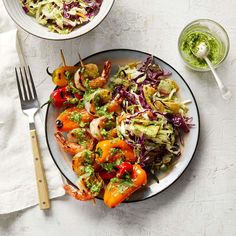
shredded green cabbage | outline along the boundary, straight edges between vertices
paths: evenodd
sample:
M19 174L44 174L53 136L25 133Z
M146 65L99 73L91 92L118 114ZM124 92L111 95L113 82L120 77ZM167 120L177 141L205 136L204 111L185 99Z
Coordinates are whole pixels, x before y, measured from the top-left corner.
M20 0L24 11L29 15L35 17L39 24L44 25L48 27L49 31L56 32L60 34L67 34L71 32L75 28L83 24L92 20L99 10L100 6L95 0L87 2L84 0L25 0Z

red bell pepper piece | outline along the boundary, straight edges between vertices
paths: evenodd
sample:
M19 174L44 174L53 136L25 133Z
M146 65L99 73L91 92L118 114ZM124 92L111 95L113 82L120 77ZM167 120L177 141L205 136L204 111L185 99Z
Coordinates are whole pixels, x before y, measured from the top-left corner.
M122 178L124 174L128 173L132 173L133 169L133 168L132 164L131 164L127 162L124 162L119 165L115 167L118 169L117 176L118 178Z
M115 177L116 176L116 172L114 171L110 172L106 171L101 171L99 174L102 179L105 180L110 180L110 179Z

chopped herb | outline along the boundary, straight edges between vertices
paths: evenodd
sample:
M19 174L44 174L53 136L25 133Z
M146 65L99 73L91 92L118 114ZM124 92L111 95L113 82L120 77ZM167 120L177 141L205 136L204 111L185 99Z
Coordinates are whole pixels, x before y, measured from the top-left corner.
M113 128L114 126L115 128L115 122L111 120L108 120L105 125L105 129L109 130Z
M81 167L81 171L85 174L87 174L88 177L94 176L95 172L94 174L94 169L92 165L86 165L85 167L84 165L82 169Z
M69 118L70 120L74 122L79 123L81 122L81 118L82 118L80 113L76 112L72 112Z
M133 187L134 185L131 178L130 180L119 179L115 177L116 178L113 178L109 181L112 183L118 184L116 186L118 187L118 191L121 193L122 193L130 187Z
M88 90L86 91L91 93L91 91L95 91L90 87L90 80L88 79L86 79L85 84L85 88Z
M77 104L79 100L76 98L69 98L71 99L66 99L68 100L64 103L67 104Z
M87 178L85 181L86 187L90 189L92 186L92 184L90 182L90 178Z
M123 161L121 158L119 159L117 159L115 163L116 163L116 166L120 165Z
M82 128L77 128L72 131L72 135L77 139L77 143L84 146L85 148L86 146L86 130Z
M116 148L111 148L110 151L110 155L113 156L118 153L122 153L122 151L120 149Z
M104 128L101 128L100 132L103 137L107 137L108 133Z
M88 126L88 123L86 123L82 121L79 123L80 127L84 128L84 127Z
M114 171L115 167L121 164L122 163L122 159L118 159L114 162L112 163L108 162L110 163L104 163L100 164L102 168L109 172L110 172Z
M113 168L117 165L114 163L105 163L101 164L101 167L106 170L106 171L111 172L115 169Z
M109 113L107 110L107 106L106 105L101 107L100 107L96 109L96 113L100 116L104 116L108 119L110 120L114 118L113 117L114 112Z
M125 181L121 183L118 187L119 192L122 193L130 187L133 187L135 185L133 183L128 181Z
M131 176L130 173L125 172L127 173L123 174L122 179L126 180L127 181L132 182Z
M110 182L115 183L120 183L120 179L119 179L115 177L115 178L110 179Z
M78 101L77 107L80 108L84 108L85 104L84 106L84 99L82 99Z
M67 80L72 80L73 78L72 74L68 71L65 71L65 76Z
M115 90L116 85L114 81L109 81L108 84L110 90L113 91Z
M89 150L84 150L83 152L85 156L85 160L86 164L92 164L93 162L92 156L92 152Z
M71 91L74 95L76 93L77 94L81 94L81 91L74 86L74 82L73 81L69 81L68 87L70 92Z
M94 167L93 169L92 165L88 165L84 167L83 170L84 172L90 176L94 175Z
M92 183L92 186L90 188L90 192L93 194L98 193L102 190L101 189L103 185L101 180L100 182L98 182Z
M98 94L97 93L94 97L94 103L96 107L100 107L101 100L101 96Z
M116 139L112 139L111 141L110 139L110 144L114 144L118 141Z
M95 153L100 157L101 157L103 152L101 148L100 147L98 148L97 149Z
M89 123L86 123L82 121L81 122L82 117L80 113L76 112L72 112L69 118L71 121L75 122L82 128L83 128L89 125L87 124Z

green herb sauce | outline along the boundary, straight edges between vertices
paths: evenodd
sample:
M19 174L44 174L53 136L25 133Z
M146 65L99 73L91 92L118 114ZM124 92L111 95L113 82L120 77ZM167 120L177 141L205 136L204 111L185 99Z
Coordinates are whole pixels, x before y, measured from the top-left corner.
M191 32L185 34L187 35L184 35L181 43L180 48L184 55L184 60L192 66L194 67L201 68L208 68L207 64L204 59L199 58L194 55L193 52L197 52L199 44L203 43L203 42L207 45L209 52L207 56L213 65L217 65L221 60L223 56L222 43L221 41L211 34L209 33L197 31L193 31Z
M121 193L125 192L127 189L134 186L134 184L132 180L133 179L119 179L115 177L111 179L110 182L115 183L119 184L118 185L118 191Z

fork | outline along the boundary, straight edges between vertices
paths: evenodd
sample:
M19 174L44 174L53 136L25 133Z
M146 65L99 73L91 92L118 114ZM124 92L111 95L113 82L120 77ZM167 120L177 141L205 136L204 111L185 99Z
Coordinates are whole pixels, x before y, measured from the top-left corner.
M16 77L18 90L21 104L21 108L24 114L28 116L29 120L29 124L30 134L32 145L34 161L35 171L37 183L37 187L39 200L39 205L41 210L44 210L50 208L50 203L47 184L44 171L43 165L40 154L35 125L34 120L35 115L39 109L39 104L36 91L30 69L28 65L28 74L26 71L25 65L23 68L19 68L20 73L17 72L17 68L15 68ZM22 69L24 72L23 74Z

